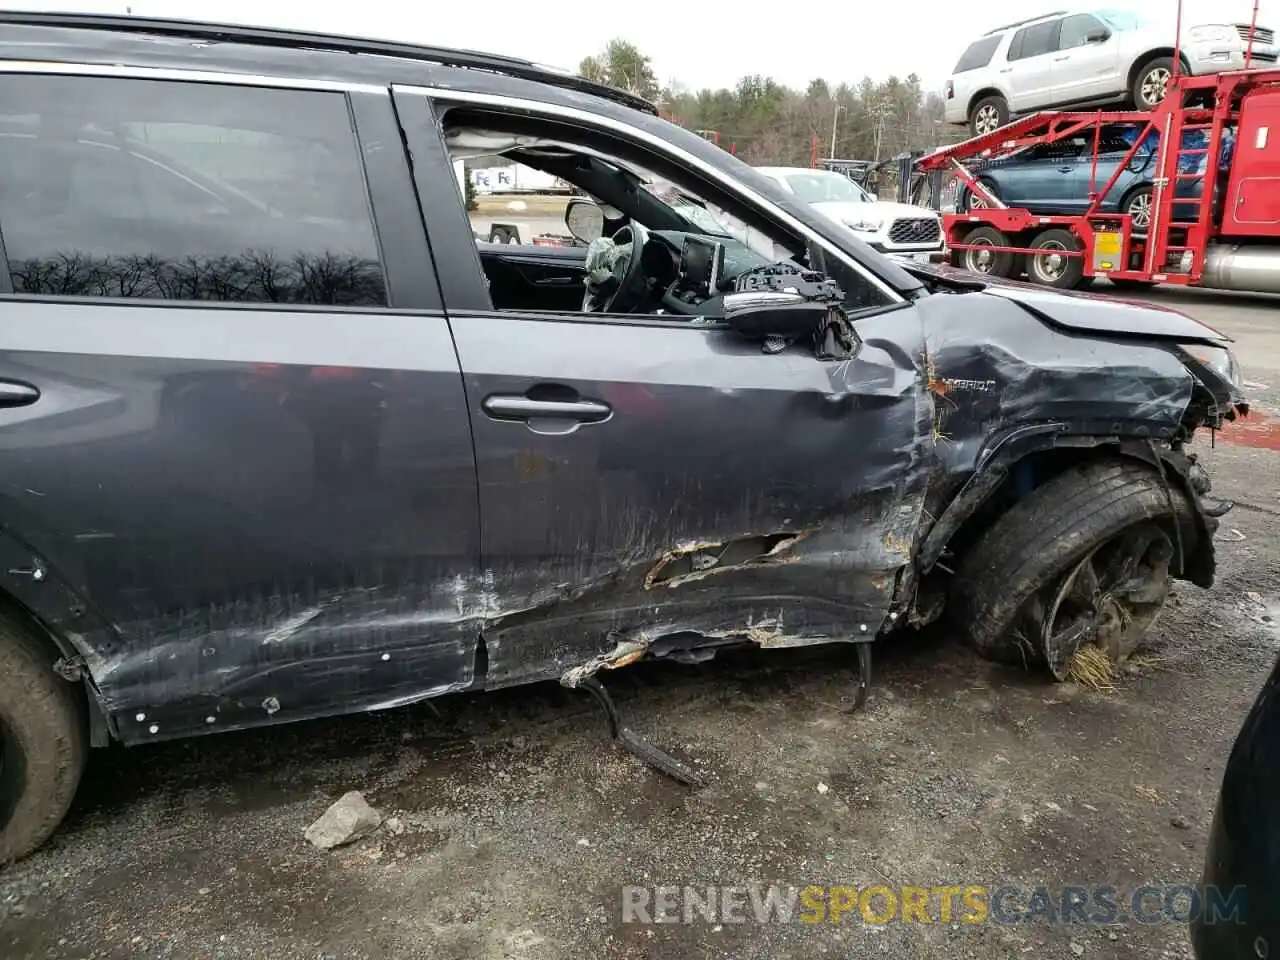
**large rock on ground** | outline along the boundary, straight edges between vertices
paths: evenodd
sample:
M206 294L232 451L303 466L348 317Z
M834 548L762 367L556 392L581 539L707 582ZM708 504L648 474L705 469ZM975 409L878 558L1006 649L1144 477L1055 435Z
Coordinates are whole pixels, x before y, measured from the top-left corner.
M376 830L382 822L382 817L377 810L370 806L359 791L350 791L333 804L312 824L305 831L305 839L319 849L327 850L359 840Z

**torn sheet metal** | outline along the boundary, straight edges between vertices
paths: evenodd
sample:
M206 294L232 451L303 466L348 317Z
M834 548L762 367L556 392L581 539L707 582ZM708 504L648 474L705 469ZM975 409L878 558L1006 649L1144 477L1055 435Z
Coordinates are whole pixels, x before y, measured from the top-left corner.
M1121 329L1114 339L1078 336L1042 323L1011 299L978 294L929 297L917 303L924 320L926 349L921 359L933 401L932 453L950 474L972 471L990 438L1014 427L1051 423L1062 425L1066 434L1172 439L1178 431L1193 393L1194 380L1176 356L1159 345L1125 338Z
M453 327L467 378L452 370L320 378L305 369L251 371L245 366L94 358L93 373L165 382L163 409L144 428L103 436L91 459L75 444L55 445L56 423L13 469L4 491L7 515L52 550L16 541L5 545L10 593L40 616L83 663L95 695L126 743L407 703L453 691L586 677L649 657L698 662L724 646L745 643L767 648L873 640L896 622L915 591L921 540L960 490L987 490L992 447L1024 433L1054 443L1165 440L1177 435L1193 402L1193 377L1163 346L1092 330L1088 337L1044 323L1007 296L933 295L857 321L858 349L849 359L820 361L798 341L770 354L731 331L680 323L569 323L511 315L473 317ZM609 406L610 420L547 432L485 416L482 399L494 393L526 393L552 374L559 404L584 396ZM72 464L103 482L96 497L76 499ZM151 504L180 488L183 513L158 519ZM422 356L452 356L453 342L439 329ZM421 425L443 417L452 424L445 443ZM942 535L928 549L935 560L947 543Z
M609 424L551 438L482 417L473 419L479 458L483 557L503 589L504 605L525 611L495 619L485 629L489 689L571 672L636 641L678 657L727 643L797 644L868 640L879 634L887 617L900 571L910 561L931 466L928 451L932 404L919 376L920 330L915 313L902 311L858 323L859 351L848 360L817 362L811 344L799 342L776 354L761 354L758 343L729 330L686 325L580 324L568 336L542 337L528 319L492 315L454 329L472 403L521 386L534 371L554 369L562 387L611 406Z

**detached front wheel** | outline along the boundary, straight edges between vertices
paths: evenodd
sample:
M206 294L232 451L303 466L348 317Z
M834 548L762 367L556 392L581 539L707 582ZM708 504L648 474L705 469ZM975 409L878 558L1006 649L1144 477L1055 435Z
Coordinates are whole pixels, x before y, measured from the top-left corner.
M1110 461L1074 467L1038 488L999 518L960 561L947 605L953 622L977 651L992 660L1018 665L1044 664L1058 681L1066 679L1071 656L1086 646L1096 646L1117 662L1138 649L1166 603L1171 572L1177 561L1179 536L1185 551L1194 548L1194 528L1188 521L1191 507L1176 484L1167 489L1152 468L1140 463Z
M69 808L85 764L87 747L86 724L78 690L53 672L53 658L26 625L0 613L0 866L31 853L52 834Z

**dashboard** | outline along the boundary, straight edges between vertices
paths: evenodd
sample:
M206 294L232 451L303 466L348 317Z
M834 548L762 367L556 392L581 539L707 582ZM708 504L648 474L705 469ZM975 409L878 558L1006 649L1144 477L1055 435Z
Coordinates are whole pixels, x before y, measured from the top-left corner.
M727 237L668 230L648 231L640 255L639 268L645 279L648 295L627 312L659 312L690 316L724 313L724 295L735 290L738 279L746 273L771 265L770 261L737 240Z

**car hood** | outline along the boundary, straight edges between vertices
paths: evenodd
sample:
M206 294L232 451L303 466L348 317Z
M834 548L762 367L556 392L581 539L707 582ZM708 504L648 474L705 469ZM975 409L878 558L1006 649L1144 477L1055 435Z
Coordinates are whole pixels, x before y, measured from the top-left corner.
M847 202L825 201L812 204L815 209L840 223L870 219L888 220L904 218L919 218L938 217L937 213L927 208L887 201L863 202Z
M979 279L974 274L946 267L913 267L910 272L942 279L984 294L1012 301L1049 324L1078 333L1116 335L1218 346L1224 346L1232 342L1230 337L1174 309L1140 301L1075 292L1061 293L1015 281Z

